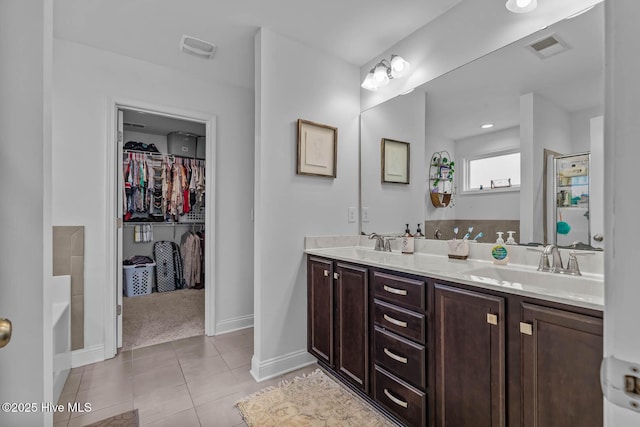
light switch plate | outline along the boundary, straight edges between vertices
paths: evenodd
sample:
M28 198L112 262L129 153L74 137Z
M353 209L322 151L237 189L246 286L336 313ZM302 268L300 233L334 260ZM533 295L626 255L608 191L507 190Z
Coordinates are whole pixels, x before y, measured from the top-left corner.
M368 207L362 207L362 222L369 222L369 211Z
M357 208L355 207L349 207L348 210L348 221L349 223L353 223L356 222L357 218Z

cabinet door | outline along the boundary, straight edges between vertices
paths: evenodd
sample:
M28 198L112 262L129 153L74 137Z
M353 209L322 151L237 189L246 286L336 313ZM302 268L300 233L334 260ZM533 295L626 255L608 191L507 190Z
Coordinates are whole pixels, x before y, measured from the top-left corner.
M307 335L308 339L308 351L322 361L330 365L333 365L333 331L334 326L333 303L333 264L331 261L309 256L307 266L307 277L308 331Z
M337 277L336 294L336 369L359 388L368 393L369 386L369 356L368 321L368 269L341 263L336 266Z
M436 419L436 426L455 426L496 427L505 425L505 331L504 298L492 296L436 284L435 289L435 355L436 375L435 379Z
M523 303L522 308L522 318L525 324L521 325L523 384L523 426L551 427L556 426L603 426L603 400L600 384L599 369L603 354L603 328L602 319L584 315Z

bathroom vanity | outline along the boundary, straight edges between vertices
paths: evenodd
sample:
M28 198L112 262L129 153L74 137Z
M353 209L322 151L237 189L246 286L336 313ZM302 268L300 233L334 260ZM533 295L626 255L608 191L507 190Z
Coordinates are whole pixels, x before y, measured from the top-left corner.
M602 320L604 286L601 275L585 273L581 278L538 272L532 265L495 266L481 258L487 245L473 244L469 261L448 260L443 242L431 241L412 255L375 251L371 247L351 246L307 250L308 300L308 349L324 367L388 415L407 426L538 426L603 425L602 396L599 380L599 369L603 351ZM535 261L537 254L519 246L514 257L520 261Z

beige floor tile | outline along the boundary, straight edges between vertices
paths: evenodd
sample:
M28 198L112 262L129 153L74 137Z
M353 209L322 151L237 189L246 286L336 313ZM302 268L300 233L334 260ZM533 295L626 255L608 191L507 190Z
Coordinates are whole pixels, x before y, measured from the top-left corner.
M109 368L116 367L124 363L130 364L132 359L132 354L130 351L117 354L115 357L99 362L84 366L83 373L86 373L98 369L105 369Z
M76 394L79 388L81 381L83 373L81 372L77 373L70 373L68 376L62 391L60 395Z
M80 367L72 368L70 371L69 375L80 374L82 374L84 370L85 367L83 366Z
M150 346L140 348L132 350L132 358L134 359L142 357L147 357L153 354L170 350L174 350L171 342L166 342L164 343L158 344Z
M180 363L184 377L187 383L203 377L230 370L220 355L207 358L187 360L180 360Z
M152 422L148 424L141 424L141 426L148 427L199 427L201 426L195 410L196 409L191 408L168 417Z
M186 382L179 364L174 365L160 366L133 377L133 390L135 396L143 395L152 391L155 389L181 385Z
M241 334L231 336L227 336L215 337L211 340L221 354L227 352L245 349L249 348L253 349L253 338L251 335Z
M230 369L234 369L243 366L250 365L253 355L253 348L246 348L248 349L237 350L228 352L221 354L221 356Z
M187 348L204 344L209 342L209 337L202 335L198 335L200 336L195 336L176 340L171 342L173 348L176 350Z
M77 392L72 392L74 393L61 394L59 399L57 403L60 405L64 405L65 410L61 412L54 412L53 418L54 424L58 422L63 421L68 422L71 413L67 411L68 405L70 403L75 403L76 401Z
M194 344L176 349L176 354L179 360L183 361L211 357L219 355L219 354L215 346L211 342L207 340L200 343Z
M98 386L90 388L86 390L80 390L77 395L75 401L81 405L85 403L91 404L91 412L98 411L108 407L126 402L132 403L133 399L133 394L132 379L130 378L118 383L110 383L104 386ZM82 415L82 413L72 413L71 418Z
M109 385L114 385L123 384L131 380L133 373L132 362L124 362L126 363L108 364L102 367L97 367L83 373L79 388L79 392L87 390L96 387L103 387Z
M134 407L138 409L139 413L140 424L144 424L159 420L193 408L193 404L188 390L185 383L179 386L156 389L146 394L134 397Z
M71 427L82 427L87 425L128 411L133 410L133 400L128 400L130 401L115 405L99 410L93 410L90 412L70 419L68 426Z
M216 374L201 378L196 379L187 383L187 384L194 406L198 406L210 402L237 392L239 383L238 379L229 371L225 371Z
M241 393L236 393L208 403L198 406L195 408L202 427L229 427L241 424L243 420L238 410L234 406L237 401L243 397Z
M313 363L313 364L293 371L285 374L282 376L284 380L291 381L297 377L300 377L306 374L309 374L319 368L318 364L317 363Z
M67 427L68 425L68 421L55 421L54 419L53 427Z
M156 369L160 367L168 367L171 365L179 365L178 359L174 351L165 351L161 352L155 353L145 357L134 359L132 363L133 369L133 375L139 375Z

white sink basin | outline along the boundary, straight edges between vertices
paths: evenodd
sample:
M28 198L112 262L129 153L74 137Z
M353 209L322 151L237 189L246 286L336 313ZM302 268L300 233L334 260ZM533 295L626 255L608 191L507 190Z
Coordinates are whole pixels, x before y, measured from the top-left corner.
M598 299L604 297L604 284L602 280L591 277L566 275L555 273L509 269L502 267L482 267L462 272L472 281L504 287L520 289L548 294L558 294L580 300L592 300L592 297Z

